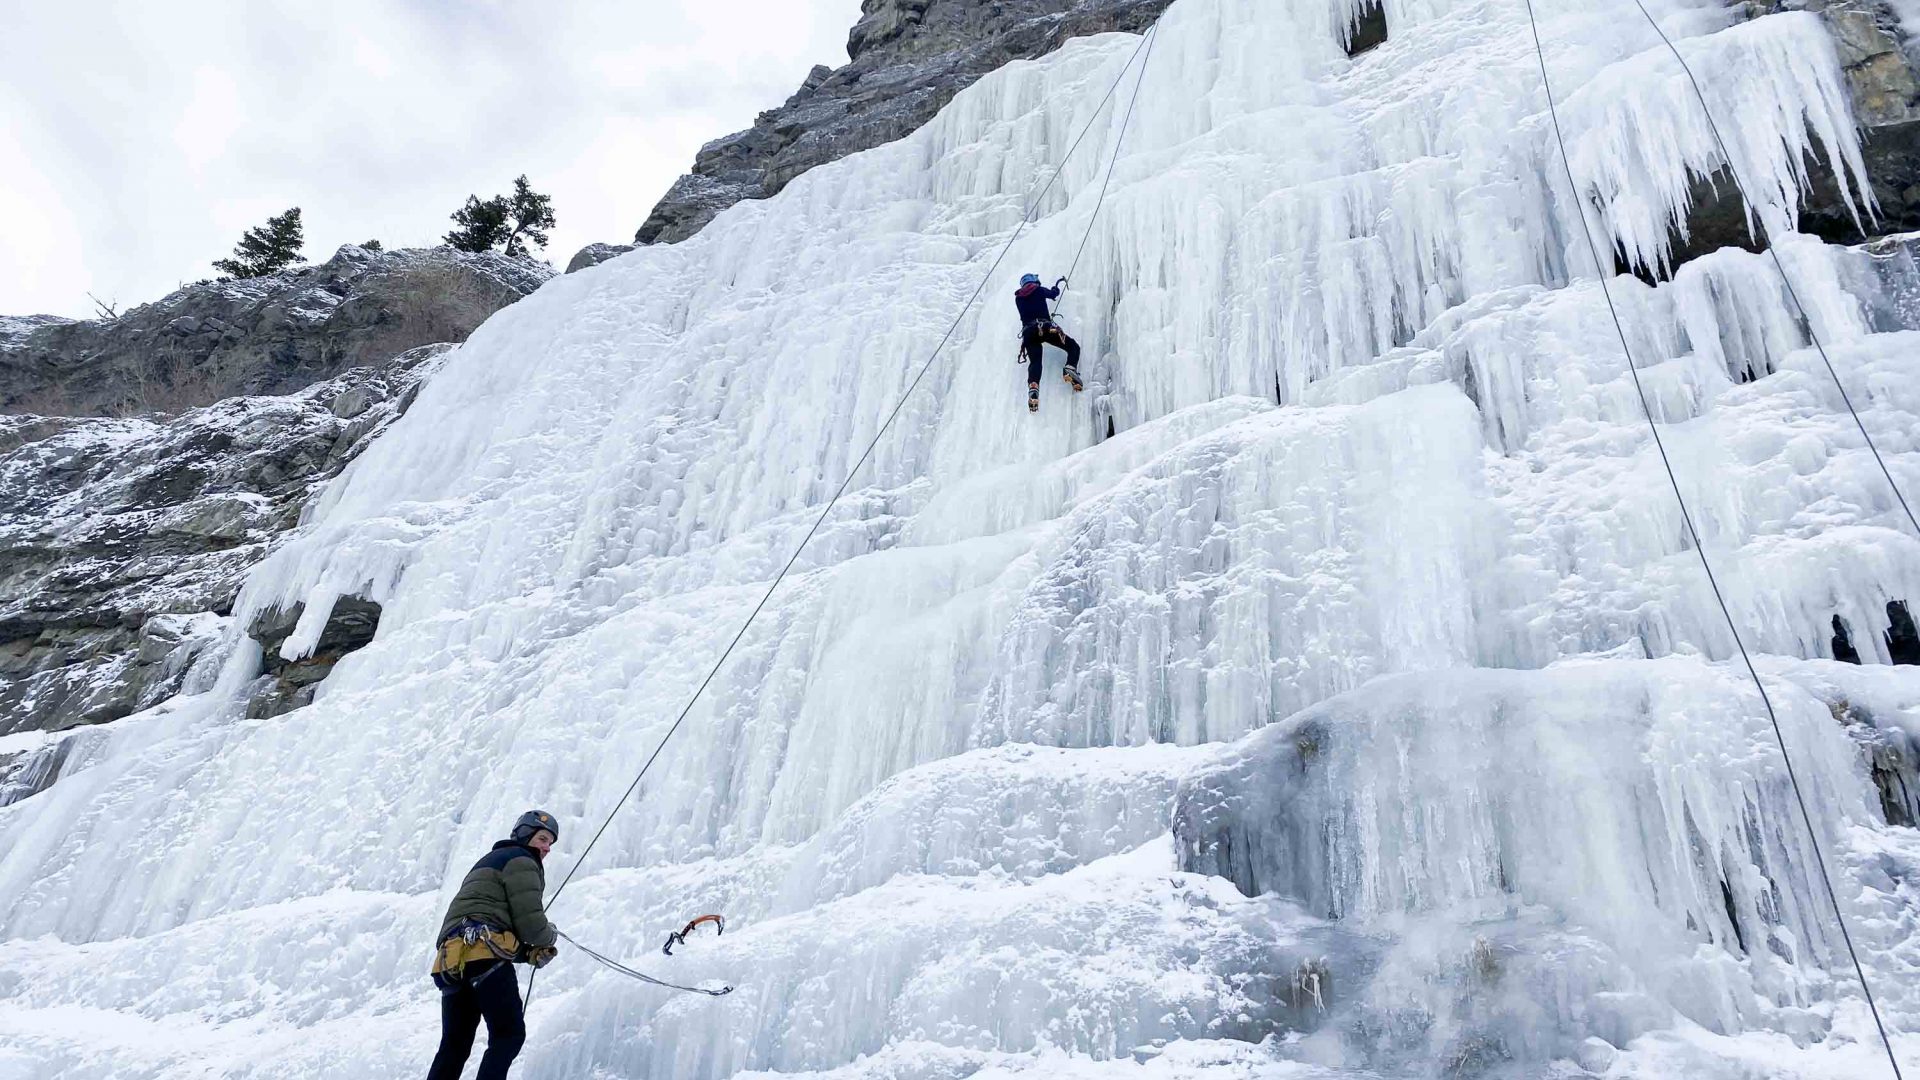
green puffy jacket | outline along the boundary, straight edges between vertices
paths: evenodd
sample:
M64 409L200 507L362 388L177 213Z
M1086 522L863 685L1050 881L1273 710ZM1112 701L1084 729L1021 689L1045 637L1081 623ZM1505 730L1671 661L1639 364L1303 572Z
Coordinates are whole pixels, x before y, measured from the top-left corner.
M544 913L543 901L545 878L539 854L517 841L501 841L468 872L447 911L439 936L442 941L462 922L473 919L514 934L523 949L553 946L558 935Z

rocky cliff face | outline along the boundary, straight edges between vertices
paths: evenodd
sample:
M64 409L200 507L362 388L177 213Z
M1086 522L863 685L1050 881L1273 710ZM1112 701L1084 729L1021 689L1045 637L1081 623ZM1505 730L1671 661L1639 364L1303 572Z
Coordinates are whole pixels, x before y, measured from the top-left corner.
M1141 31L1155 20L1172 0L932 0L864 0L863 15L849 36L850 63L836 71L818 65L786 104L760 115L752 128L712 142L699 152L692 172L680 178L638 231L637 244L672 243L695 234L721 211L742 200L771 197L797 176L815 167L903 137L925 123L960 90L1010 61L1043 56L1071 37L1109 31Z
M468 254L445 248L378 253L347 245L326 262L256 279L193 285L110 320L75 322L41 317L0 321L0 413L78 416L132 416L189 409L238 395L271 395L295 392L364 365L381 363L421 344L461 341L492 313L527 294L552 275L544 265L493 254Z
M116 720L165 699L188 685L197 657L222 636L242 576L297 524L303 504L409 405L418 386L450 345L417 348L380 367L360 368L291 396L234 398L169 419L0 417L0 653L0 738ZM296 693L316 679L311 671L288 682L262 684L262 715L301 703ZM0 784L10 770L0 754Z
M377 253L347 246L326 263L254 280L192 286L110 321L84 323L38 316L0 321L0 417L0 805L31 794L56 776L69 744L49 734L120 719L193 687L210 647L223 640L242 576L293 530L308 499L402 413L442 356L490 315L540 286L552 271L526 261L440 249ZM379 610L342 604L321 655L290 665L271 655L278 624L248 627L268 648L252 712L265 717L305 704L337 658L370 638Z

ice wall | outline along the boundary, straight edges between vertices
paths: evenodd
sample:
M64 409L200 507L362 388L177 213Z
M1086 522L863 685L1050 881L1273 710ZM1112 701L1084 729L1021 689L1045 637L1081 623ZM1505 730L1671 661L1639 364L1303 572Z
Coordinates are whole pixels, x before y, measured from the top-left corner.
M238 642L219 685L86 737L49 790L1 811L0 889L0 1076L404 1076L431 1056L436 1002L423 974L438 909L467 865L518 811L540 804L564 821L551 878L563 875L955 317L956 338L553 914L576 937L638 961L690 913L726 910L735 930L659 970L742 986L727 1000L664 997L569 958L542 975L524 1076L1223 1076L1874 1076L1877 1049L1781 789L1781 770L1667 491L1578 231L1585 213L1629 255L1659 265L1690 176L1724 164L1665 52L1629 5L1539 2L1581 191L1564 190L1521 4L1388 0L1391 40L1353 63L1340 46L1345 0L1181 0L1168 10L1106 204L1095 205L1119 120L1091 113L1139 41L1109 34L983 78L913 137L807 173L774 199L734 207L698 236L558 279L477 330L401 421L313 506L306 534L253 576L235 615L302 601L309 617L284 650L310 649L334 597L366 594L384 606L378 639L340 663L311 707L264 722L239 718L258 656ZM1878 645L1887 600L1920 596L1920 551L1764 262L1722 251L1658 286L1614 285L1687 494L1749 646L1763 655L1844 901L1907 1053L1916 1053L1916 836L1887 824L1858 710L1894 725L1917 685ZM1765 223L1791 222L1803 153L1858 167L1838 64L1820 21L1802 12L1739 24L1716 3L1650 4L1725 101L1766 104L1720 111ZM1858 255L1781 237L1814 320L1897 476L1920 488L1916 325ZM1021 272L1061 273L1094 222L1063 318L1087 349L1084 398L1049 373L1038 417L1024 412L1008 293ZM1089 119L1095 128L973 312L961 307L1023 214L1023 198ZM1875 682L1824 661L1835 613L1854 626Z
M1349 923L1405 918L1430 926L1440 968L1454 963L1482 983L1481 1016L1448 1000L1459 988L1416 981L1371 987L1360 1001L1413 1059L1444 1057L1449 1047L1432 1039L1454 1017L1471 1016L1482 1038L1515 1045L1595 1030L1617 1045L1672 1022L1675 1012L1718 1033L1765 1027L1805 1036L1824 1032L1830 975L1848 964L1759 695L1736 674L1677 658L1652 662L1584 662L1536 672L1452 672L1392 677L1264 730L1190 777L1175 816L1185 867L1229 877L1246 892L1290 895L1321 916ZM1842 820L1870 820L1851 745L1836 734L1826 703L1797 688L1781 687L1777 702L1807 797ZM1551 985L1556 1007L1592 1009L1580 1022L1529 1002ZM1567 946L1551 922L1580 926L1577 963L1555 954ZM1826 848L1845 847L1838 833L1822 834ZM1848 914L1865 923L1873 910L1864 904Z

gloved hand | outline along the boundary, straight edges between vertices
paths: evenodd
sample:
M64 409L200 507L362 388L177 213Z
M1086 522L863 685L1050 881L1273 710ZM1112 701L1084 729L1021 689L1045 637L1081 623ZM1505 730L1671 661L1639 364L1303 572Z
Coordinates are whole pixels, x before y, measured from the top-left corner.
M528 962L536 969L540 969L557 957L558 951L557 947L548 946L546 947L533 947L528 950Z

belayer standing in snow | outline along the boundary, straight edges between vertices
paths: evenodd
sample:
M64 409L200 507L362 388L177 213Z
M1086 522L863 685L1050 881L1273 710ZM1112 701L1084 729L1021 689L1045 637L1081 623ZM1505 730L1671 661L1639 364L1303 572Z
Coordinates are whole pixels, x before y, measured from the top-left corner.
M1050 344L1064 350L1068 356L1062 377L1077 393L1084 388L1077 369L1081 346L1055 324L1049 302L1060 298L1060 287L1067 282L1063 277L1051 288L1043 286L1038 275L1029 273L1023 276L1015 299L1023 325L1023 349L1028 363L1030 412L1037 412L1039 405L1039 381L1041 376L1044 346Z
M545 811L529 811L517 820L509 839L498 842L465 876L443 920L432 977L442 994L442 1037L428 1080L458 1080L469 1056L479 1023L486 1020L488 1043L476 1080L503 1080L525 1040L524 1010L512 964L525 962L541 968L556 955L557 932L544 914L544 857L557 840L558 822Z

